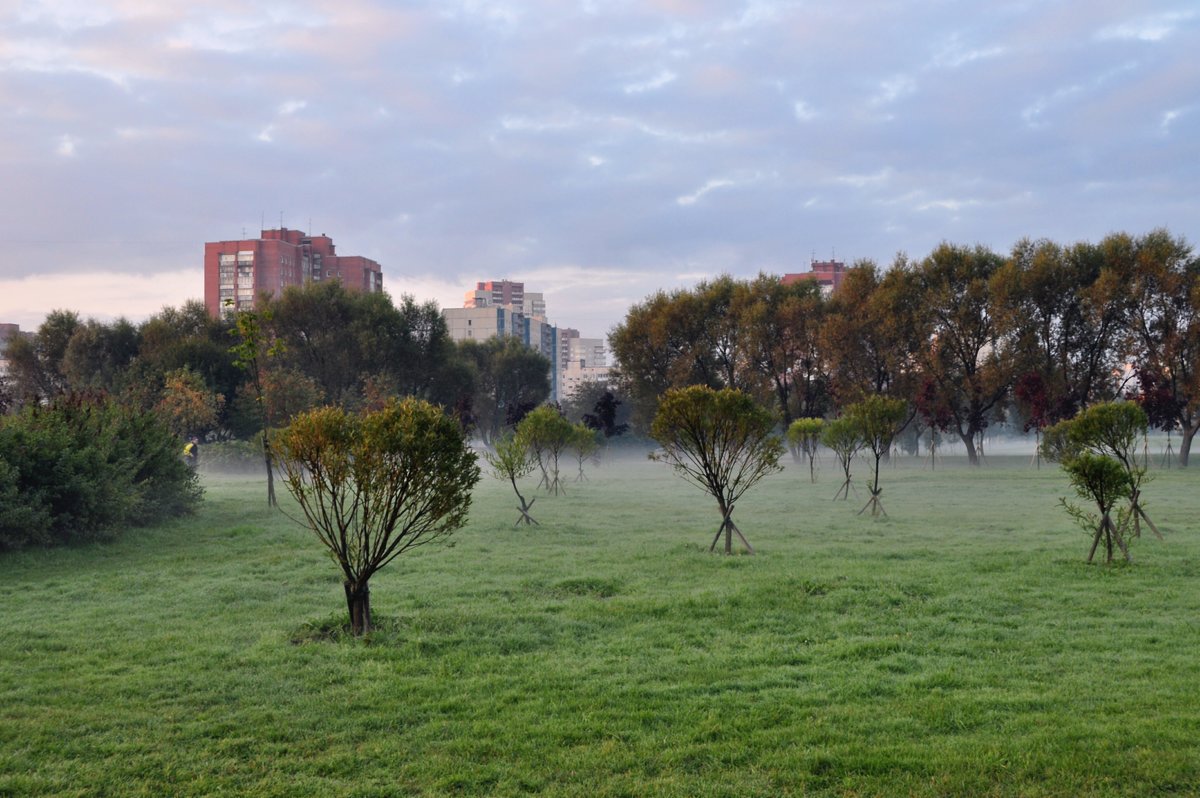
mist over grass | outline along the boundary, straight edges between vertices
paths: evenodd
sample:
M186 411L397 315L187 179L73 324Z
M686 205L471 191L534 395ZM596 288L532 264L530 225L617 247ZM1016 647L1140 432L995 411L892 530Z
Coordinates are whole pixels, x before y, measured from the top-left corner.
M831 502L839 481L827 456L813 485L805 463L766 480L738 503L739 524L759 554L725 557L706 553L720 520L713 501L637 451L626 451L537 505L540 527L513 529L516 500L508 483L485 477L476 492L470 523L449 544L407 554L371 580L380 629L361 642L340 632L346 610L337 571L308 532L267 508L261 477L205 475L206 501L197 517L123 534L116 542L0 556L0 795L520 795L1186 795L1200 793L1200 606L1199 471L1156 470L1145 497L1167 540L1137 540L1132 567L1085 566L1088 539L1056 504L1070 489L1057 467L1032 468L1028 455L992 455L983 469L948 456L933 472L924 458L899 457L880 474L888 520L860 517L867 466L856 465L857 498Z

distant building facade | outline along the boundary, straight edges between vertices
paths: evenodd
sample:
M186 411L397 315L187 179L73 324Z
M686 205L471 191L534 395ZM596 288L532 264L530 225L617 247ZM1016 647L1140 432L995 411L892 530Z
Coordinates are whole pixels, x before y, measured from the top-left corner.
M568 358L562 372L560 393L563 399L569 399L581 388L591 383L601 383L608 386L611 381L611 369L607 363L607 353L605 339L595 338L583 338L577 334L567 340Z
M836 260L822 261L812 260L809 272L784 274L781 279L782 283L787 285L806 280L810 280L819 284L823 293L827 296L838 289L842 284L846 271L845 263Z
M526 292L524 282L506 280L479 281L474 288L464 294L464 307L443 309L442 314L451 338L456 341L471 340L483 341L493 337L510 336L515 337L528 347L542 354L550 363L551 401L558 401L562 395L562 374L567 364L569 349L563 337L563 332L573 332L578 337L578 331L564 331L548 321L544 296L541 292Z
M504 280L476 282L476 288L466 293L464 297L464 307L499 306L507 307L519 313L525 313L525 302L524 283Z
M312 236L301 231L282 228L262 230L260 238L205 243L204 265L205 305L211 315L216 316L233 311L251 308L260 294L276 296L289 286L337 279L349 290L372 293L383 292L382 267L374 260L361 256L338 255L332 239L326 235Z

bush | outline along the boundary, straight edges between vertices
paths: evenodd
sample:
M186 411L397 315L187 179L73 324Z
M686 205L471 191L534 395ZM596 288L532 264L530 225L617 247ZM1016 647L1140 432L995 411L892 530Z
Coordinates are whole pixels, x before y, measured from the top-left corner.
M0 548L68 543L111 536L120 526L149 524L192 510L202 494L196 477L180 457L181 444L157 415L129 410L107 399L79 395L62 398L49 407L30 407L18 415L0 420Z

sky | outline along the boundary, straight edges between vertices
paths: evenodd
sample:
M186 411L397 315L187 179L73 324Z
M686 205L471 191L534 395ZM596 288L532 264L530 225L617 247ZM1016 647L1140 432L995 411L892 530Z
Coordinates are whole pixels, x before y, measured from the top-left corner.
M382 263L386 290L457 307L476 280L512 278L545 295L551 321L602 337L647 295L717 276L806 271L812 258L891 263L899 251L920 259L943 240L1008 251L1022 237L1071 242L1163 227L1194 242L1200 240L1200 7L1197 0L828 1L560 0L411 2L380 0L0 0L0 319L33 330L52 308L135 321L202 295L203 242L247 237L280 225L332 236L340 254L363 254Z

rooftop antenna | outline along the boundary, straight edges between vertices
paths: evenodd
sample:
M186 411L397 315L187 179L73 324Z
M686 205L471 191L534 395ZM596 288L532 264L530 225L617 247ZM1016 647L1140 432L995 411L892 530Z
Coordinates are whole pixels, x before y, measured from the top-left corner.
M312 236L312 231L313 227L312 222L312 218L310 214L309 220L308 231L308 235Z
M280 214L280 230L282 231L284 228L284 219L283 212L281 209Z

